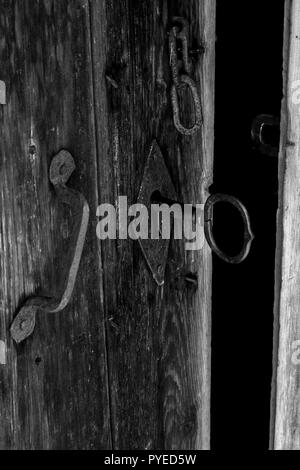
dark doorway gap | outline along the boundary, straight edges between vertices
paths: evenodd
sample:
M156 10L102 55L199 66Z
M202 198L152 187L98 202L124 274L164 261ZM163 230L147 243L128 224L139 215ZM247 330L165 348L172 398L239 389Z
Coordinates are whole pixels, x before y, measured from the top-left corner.
M250 214L255 240L249 257L243 264L236 266L227 265L215 257L213 262L212 359L212 431L211 444L212 450L249 447L258 450L268 450L269 438L270 398L271 387L275 248L276 244L276 224L278 179L277 158L263 155L255 149L251 137L251 123L257 114L270 114L280 116L282 93L282 62L284 1L253 0L249 2L217 0L216 85L216 120L214 182L210 192L224 192L238 197L246 206ZM229 220L224 218L215 228L221 238L223 229L227 234L225 240L228 246ZM230 232L234 232L236 224L233 218ZM237 245L237 238L232 233L232 244Z

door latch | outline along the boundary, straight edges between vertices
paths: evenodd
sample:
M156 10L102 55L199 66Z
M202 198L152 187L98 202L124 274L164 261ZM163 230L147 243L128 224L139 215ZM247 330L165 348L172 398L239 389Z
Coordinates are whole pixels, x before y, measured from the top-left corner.
M202 112L201 103L196 83L190 76L192 70L188 47L188 21L181 17L174 17L173 22L174 24L169 33L169 44L170 64L173 82L171 90L171 99L172 103L174 124L178 132L184 135L190 136L196 133L201 129L202 121ZM195 120L192 126L188 128L182 124L180 116L180 110L178 94L180 89L189 88L193 99ZM177 45L180 41L182 48L182 60L179 59Z
M251 227L250 218L246 208L238 199L232 196L224 194L213 194L207 200L204 206L204 234L207 242L214 253L225 262L232 264L238 264L245 260L249 253L254 237ZM184 207L183 203L177 201L177 195L166 166L160 148L155 140L152 144L138 198L138 203L145 205L150 213L151 211L151 204L166 204L171 205L176 204ZM218 247L213 234L214 206L220 202L225 202L231 204L238 210L241 215L244 227L243 240L243 245L241 251L236 255L230 256L225 253ZM161 238L157 239L152 239L149 235L148 239L138 239L147 263L157 284L160 286L164 284L164 276L167 259L170 240ZM193 213L197 216L196 207L193 207Z
M63 268L67 270L64 277L62 288L62 293L60 297L33 297L26 300L13 322L11 328L11 334L15 342L19 343L23 341L33 333L35 326L37 313L55 313L60 312L67 306L70 301L74 287L79 267L86 236L89 219L89 207L87 202L83 195L79 192L66 186L66 184L76 167L74 160L69 152L62 150L52 161L50 168L50 180L54 187L58 198L60 202L69 206L74 210L74 226L71 238L71 244L69 253Z

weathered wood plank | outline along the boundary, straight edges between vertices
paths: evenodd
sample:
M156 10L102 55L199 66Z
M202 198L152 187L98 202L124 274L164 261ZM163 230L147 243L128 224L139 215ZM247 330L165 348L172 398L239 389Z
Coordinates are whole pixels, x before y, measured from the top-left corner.
M125 448L172 449L209 448L210 329L211 256L207 247L199 253L187 253L179 242L172 242L164 290L155 286L137 244L129 240L96 243L93 215L73 303L63 314L38 319L36 333L24 344L15 349L8 332L13 315L25 296L37 293L41 288L53 291L59 287L59 264L67 245L70 225L55 203L48 180L48 169L52 157L62 146L73 152L78 169L71 183L85 194L91 206L91 214L95 214L99 189L101 202L114 202L118 195L127 195L130 203L136 201L151 140L157 137L179 195L184 202L204 202L212 176L214 85L214 48L215 2L210 0L176 1L87 1L59 2L55 0L1 2L0 18L3 34L1 41L1 76L8 88L7 106L1 107L1 252L1 339L8 347L7 364L0 366L1 400L0 448ZM204 56L199 56L194 68L203 107L204 125L198 136L182 138L174 129L170 101L170 76L167 33L174 15L181 15L189 19L191 47L204 46ZM198 273L199 290L190 289L181 282L187 272ZM105 343L108 347L110 388L108 392ZM96 140L94 129L93 101L96 106ZM63 250L59 249L61 238L65 240ZM110 423L112 423L112 444L110 440Z
M91 214L95 214L98 201L97 186L97 171L93 98L89 2L84 0L65 1L55 0L0 0L0 22L1 26L0 49L0 77L7 85L7 105L0 105L0 209L1 213L0 254L0 339L7 346L7 364L0 366L0 449L74 449L111 448L106 361L105 334L101 294L100 255L95 234L95 216L91 221L80 270L72 303L62 313L38 318L36 329L32 337L18 347L13 344L9 332L11 322L18 307L26 297L46 290L53 294L60 286L59 276L72 224L72 215L58 207L48 177L48 170L52 157L63 147L73 154L77 168L69 184L83 193L90 204Z
M119 196L128 196L128 205L136 202L151 142L155 137L162 149L165 160L181 200L188 203L204 203L212 179L213 149L215 15L215 2L211 0L155 0L150 2L145 0L104 1L96 0L92 4L92 26L98 156L100 202L114 204ZM207 246L200 252L185 253L183 242L174 241L171 246L164 288L158 288L153 281L137 243L130 240L102 241L104 296L110 378L110 394L113 446L117 449L202 449L209 448L210 366L210 325L211 257ZM170 97L171 78L168 51L168 33L174 15L186 17L190 24L190 43L193 48L204 46L204 54L197 57L193 73L196 78L203 108L204 126L197 136L183 137L174 129ZM189 271L198 274L199 287L194 290L181 282Z
M300 163L299 154L300 144L299 140L300 124L299 91L300 69L300 0L286 0L285 9L284 72L284 95L282 107L281 141L279 161L279 201L276 264L274 354L274 368L271 431L271 447L277 450L300 450L300 363L299 359L300 345L300 317L299 313L300 297L300 226L299 222L300 206Z

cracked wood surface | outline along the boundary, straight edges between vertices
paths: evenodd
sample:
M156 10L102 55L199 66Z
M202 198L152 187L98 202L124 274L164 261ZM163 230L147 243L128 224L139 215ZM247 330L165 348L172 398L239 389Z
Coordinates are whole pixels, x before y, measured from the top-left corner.
M284 58L283 74L284 78L282 110L281 119L281 141L279 159L279 201L276 264L274 349L274 369L271 414L271 439L270 446L276 450L300 450L300 363L299 359L300 345L300 244L300 227L299 223L300 205L299 201L300 185L299 135L300 131L299 87L300 73L300 0L286 0L285 7Z
M94 214L98 203L97 182L97 163L93 106L89 11L88 2L70 1L0 0L1 42L1 78L7 85L7 105L0 107L0 156L1 190L0 194L1 228L0 339L7 344L7 365L0 368L0 447L6 449L79 449L107 448L111 445L110 434L104 319L101 301L101 273L99 267L99 248L95 235L95 219L91 221L73 298L69 306L62 313L47 315L39 314L34 334L22 345L15 347L9 332L10 323L25 297L45 292L52 294L60 290L60 275L72 228L72 214L60 208L49 180L49 166L54 155L62 148L68 149L75 159L76 169L70 183L85 195Z

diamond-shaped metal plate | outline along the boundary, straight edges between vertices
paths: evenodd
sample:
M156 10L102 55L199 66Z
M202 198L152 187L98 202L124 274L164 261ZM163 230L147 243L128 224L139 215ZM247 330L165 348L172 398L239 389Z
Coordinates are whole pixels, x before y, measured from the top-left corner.
M170 240L161 239L151 239L151 196L157 191L166 198L172 200L176 200L176 192L166 166L160 149L156 141L153 141L148 158L137 202L146 206L148 210L149 218L149 236L147 240L139 239L140 245L148 265L158 286L164 285L164 277L169 248Z

